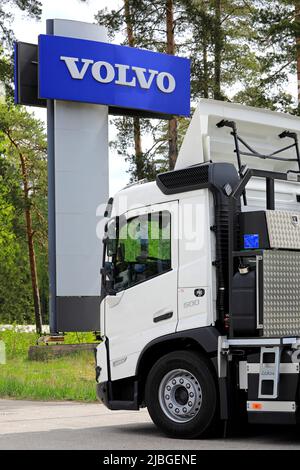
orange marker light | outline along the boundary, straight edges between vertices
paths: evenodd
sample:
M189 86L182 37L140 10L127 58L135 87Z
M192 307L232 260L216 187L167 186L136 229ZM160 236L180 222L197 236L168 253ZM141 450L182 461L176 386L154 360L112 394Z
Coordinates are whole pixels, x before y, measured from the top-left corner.
M251 405L252 409L257 410L261 410L262 408L262 404L260 403L254 403Z

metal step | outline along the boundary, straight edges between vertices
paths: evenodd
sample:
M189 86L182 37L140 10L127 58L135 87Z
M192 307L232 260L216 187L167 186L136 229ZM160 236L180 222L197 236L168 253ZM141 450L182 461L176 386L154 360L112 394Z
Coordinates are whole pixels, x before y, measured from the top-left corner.
M261 347L260 352L260 360L259 383L258 397L259 399L263 398L276 399L278 396L279 381L280 373L280 361L282 348L279 346L275 346L273 347Z

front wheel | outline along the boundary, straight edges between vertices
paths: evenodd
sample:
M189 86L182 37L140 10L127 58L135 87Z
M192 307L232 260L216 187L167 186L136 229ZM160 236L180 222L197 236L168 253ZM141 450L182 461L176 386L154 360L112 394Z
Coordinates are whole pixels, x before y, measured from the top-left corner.
M150 415L156 426L168 435L183 438L204 437L216 430L218 405L216 382L209 364L205 358L193 352L185 351L177 351L168 354L161 358L152 368L146 382L145 396L146 404Z

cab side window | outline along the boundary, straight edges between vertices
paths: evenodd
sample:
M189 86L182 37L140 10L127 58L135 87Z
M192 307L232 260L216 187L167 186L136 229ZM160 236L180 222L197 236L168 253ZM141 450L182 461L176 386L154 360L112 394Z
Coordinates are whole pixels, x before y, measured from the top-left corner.
M158 275L162 274L171 269L171 214L167 211L160 211L162 212L151 213L120 221L118 229L117 246L114 267L115 275L114 290L120 291Z

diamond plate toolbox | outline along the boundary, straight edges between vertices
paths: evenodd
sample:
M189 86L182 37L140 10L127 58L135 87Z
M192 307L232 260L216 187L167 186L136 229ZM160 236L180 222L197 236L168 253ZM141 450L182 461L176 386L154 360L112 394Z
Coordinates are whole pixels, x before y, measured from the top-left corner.
M263 252L263 284L259 284L263 291L263 298L262 302L263 312L263 336L273 337L277 336L300 335L300 252L286 251L271 251L267 250Z
M266 210L266 218L268 230L269 239L271 248L296 249L300 249L300 212L295 212L272 210Z

